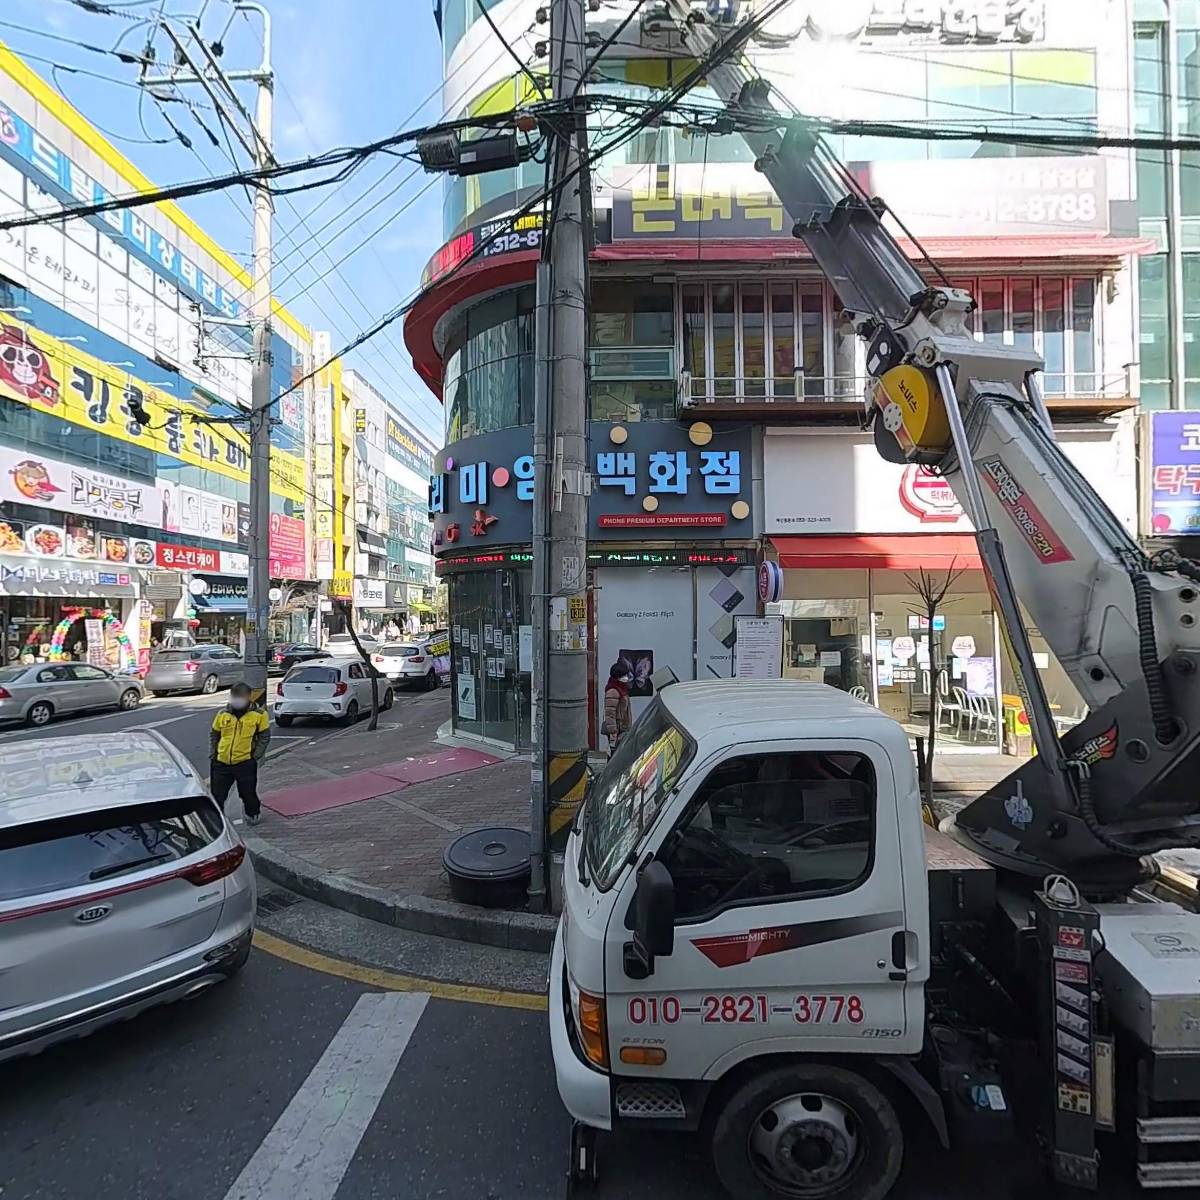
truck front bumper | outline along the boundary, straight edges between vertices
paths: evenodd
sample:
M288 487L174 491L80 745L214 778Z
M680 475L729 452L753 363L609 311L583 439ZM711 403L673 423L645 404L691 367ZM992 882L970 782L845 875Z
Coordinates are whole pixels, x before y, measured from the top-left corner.
M609 1075L596 1070L585 1062L579 1052L569 1024L573 1019L570 1013L570 1000L566 978L561 922L555 936L549 974L548 1005L551 1047L559 1093L565 1108L577 1121L594 1128L611 1130L612 1122Z

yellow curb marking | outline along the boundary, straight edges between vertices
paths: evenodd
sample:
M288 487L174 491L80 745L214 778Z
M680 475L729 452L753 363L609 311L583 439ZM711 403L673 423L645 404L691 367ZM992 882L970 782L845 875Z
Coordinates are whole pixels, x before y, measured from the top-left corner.
M256 930L253 939L257 948L273 956L304 967L384 990L402 992L420 992L440 999L531 1011L547 1011L546 996L443 982L365 966L323 954L284 940L261 930Z

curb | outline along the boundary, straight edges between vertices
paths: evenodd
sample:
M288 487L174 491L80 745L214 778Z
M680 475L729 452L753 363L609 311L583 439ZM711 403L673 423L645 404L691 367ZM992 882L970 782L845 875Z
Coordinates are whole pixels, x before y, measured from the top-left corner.
M368 919L421 933L503 948L550 953L558 920L550 916L496 909L486 909L373 887L349 877L321 871L304 860L288 854L255 835L243 832L243 839L256 869L265 877L304 896Z

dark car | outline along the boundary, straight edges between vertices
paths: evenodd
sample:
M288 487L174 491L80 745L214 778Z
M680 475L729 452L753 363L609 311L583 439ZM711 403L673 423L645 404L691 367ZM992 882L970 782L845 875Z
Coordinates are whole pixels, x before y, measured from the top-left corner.
M323 655L322 651L316 646L308 643L280 643L273 646L268 661L268 669L270 674L285 674L298 664Z

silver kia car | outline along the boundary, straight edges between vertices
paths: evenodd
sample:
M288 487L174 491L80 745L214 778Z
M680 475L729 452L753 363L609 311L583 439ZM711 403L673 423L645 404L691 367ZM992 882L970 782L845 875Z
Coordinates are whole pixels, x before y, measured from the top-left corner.
M0 1061L32 1053L167 1002L195 994L235 974L249 958L256 903L254 875L243 845L185 758L155 731L142 730L58 739L27 739L0 746Z

